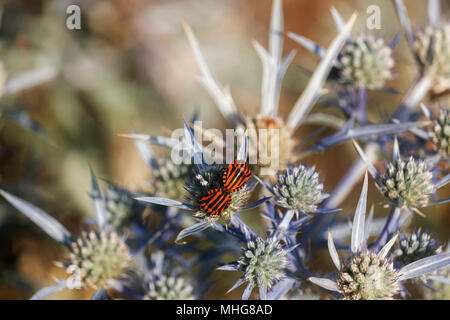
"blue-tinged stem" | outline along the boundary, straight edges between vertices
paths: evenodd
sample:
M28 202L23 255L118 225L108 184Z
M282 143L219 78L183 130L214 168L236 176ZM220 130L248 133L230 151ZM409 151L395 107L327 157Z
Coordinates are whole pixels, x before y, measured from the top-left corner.
M292 219L297 213L295 210L287 210L284 215L282 219L277 227L277 229L273 236L273 238L277 240L278 241L282 239L286 234L285 231L287 230Z
M296 211L294 210L288 210L284 215L278 227L279 230L281 231L285 231L288 227L292 219L296 213Z
M401 212L401 208L395 207L393 207L387 220L385 225L376 242L374 245L374 250L377 251L386 243L390 235L392 235L396 230L396 226L400 216Z
M367 111L366 113L367 105L367 89L363 88L358 88L357 95L357 100L356 104L357 108L357 115L358 121L364 124L368 123L367 122Z
M294 257L293 258L296 263L289 267L287 269L298 277L299 277L305 280L310 277L315 275L309 271L304 265L303 259L300 254L301 253L297 250L293 250L290 254ZM289 235L290 241L292 243L296 243L296 236L294 235Z
M432 85L432 81L429 77L424 74L420 74L414 81L408 90L401 102L399 106L393 115L393 117L403 122L408 120L410 114L419 104L428 92Z

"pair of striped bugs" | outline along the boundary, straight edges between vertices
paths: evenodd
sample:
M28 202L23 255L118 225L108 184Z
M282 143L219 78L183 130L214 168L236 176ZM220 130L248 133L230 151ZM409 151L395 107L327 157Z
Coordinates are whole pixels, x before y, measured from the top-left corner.
M222 188L216 188L208 191L206 195L199 200L200 207L208 214L216 216L220 215L231 205L231 193L242 190L249 179L251 175L250 169L245 161L239 161L235 160L234 163L229 164L223 171L222 176Z

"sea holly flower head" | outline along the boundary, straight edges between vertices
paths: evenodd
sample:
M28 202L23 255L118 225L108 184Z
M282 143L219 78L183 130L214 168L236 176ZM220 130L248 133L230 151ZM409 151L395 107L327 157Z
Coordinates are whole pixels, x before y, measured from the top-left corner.
M181 159L173 160L172 157L157 157L149 143L171 149L173 148L180 142L176 139L157 136L152 136L141 134L132 133L130 134L118 134L118 136L134 140L138 152L144 162L149 166L151 173L148 183L149 193L159 197L166 197L182 201L187 192L184 187L186 178L188 177L192 169L192 165Z
M291 167L289 167L285 170L277 174L277 184L272 185L271 189L274 195L274 200L276 204L282 207L302 212L306 214L316 212L319 204L328 196L323 193L323 184L320 183L319 176L314 167L308 168L302 165Z
M142 214L145 210L145 206L140 202L133 199L135 195L127 190L118 187L112 184L108 184L107 188L105 192L105 208L109 213L108 223L112 228L116 230L126 226L141 219L142 219Z
M287 263L287 252L283 250L280 243L273 239L269 239L265 240L259 237L257 239L248 242L242 250L238 263L240 271L244 272L245 280L250 283L255 287L263 287L270 289L274 283L282 278L285 274L285 267Z
M72 242L70 246L71 248L68 265L66 270L70 274L69 281L76 287L88 286L97 289L110 287L112 280L118 279L125 274L132 264L132 257L128 247L123 238L115 232L109 232L101 231L99 232L91 231L89 232L83 232L77 240Z
M422 65L426 73L434 79L434 90L437 94L450 88L450 22L436 27L426 26L424 30L417 31L414 37L414 41L413 46Z
M394 61L392 52L398 42L398 37L395 37L391 43L386 44L384 40L372 34L363 33L356 37L348 36L344 45L337 56L330 74L329 79L340 85L336 89L346 93L339 98L347 101L346 105L353 104L356 97L347 89L360 89L361 93L365 93L366 89L373 90L379 90L383 89L386 82L393 78L393 74L392 69L394 65ZM318 44L300 35L289 33L288 36L307 49L320 57L324 57L327 51ZM343 18L336 8L331 8L331 12L338 31L342 30L345 24Z
M328 240L329 250L334 263L338 270L336 284L337 290L343 295L344 299L354 300L367 299L390 299L398 293L400 288L398 282L399 275L393 265L392 259L388 258L387 254L397 236L393 237L379 252L370 251L367 247L367 241L369 230L365 225L365 217L367 201L367 197L368 181L366 173L361 193L355 213L352 228L351 249L352 255L347 262L341 265L330 232Z
M354 145L361 158L368 166L368 170L376 182L377 187L389 202L393 206L397 208L406 208L411 209L421 215L423 215L418 209L424 207L448 202L450 198L439 200L431 200L430 197L434 192L448 183L449 181L448 177L445 177L440 181L433 183L433 174L429 168L426 161L420 160L416 160L412 157L406 160L401 158L397 139L395 137L393 152L393 161L389 163L385 166L385 173L379 174L377 170L368 159L361 147L354 141Z
M348 42L344 47L338 59L338 69L339 75L338 80L344 84L371 89L380 89L384 86L385 82L391 79L393 75L391 70L394 64L390 47L385 44L382 38L376 38L372 35L363 34L358 37Z
M279 235L275 233L265 239L255 234L248 238L241 250L240 256L237 261L220 267L217 270L232 271L237 271L243 274L228 292L233 290L243 284L248 283L242 297L243 300L247 300L250 296L253 289L258 287L259 291L260 299L265 300L269 291L278 283L287 277L286 271L289 264L288 254L296 247L285 247L281 244Z
M176 276L170 275L161 275L148 284L148 290L144 296L144 300L194 300L195 298L193 294L193 286L189 283L180 275Z
M420 95L423 98L426 93L430 91L433 95L440 95L446 92L450 87L449 74L450 76L450 24L442 19L441 10L441 1L437 0L433 0L427 1L427 23L425 27L418 28L412 25L411 21L408 16L406 7L403 0L394 0L395 8L410 48L413 54L419 69L420 86L415 86L424 93ZM419 103L421 99L416 99L415 104Z
M443 162L447 161L450 153L450 110L447 102L446 106L441 104L437 115L424 104L420 105L422 112L427 120L427 129L423 130L418 128L410 131L420 139L416 141L419 143L421 154L425 154L431 164L439 170L438 163L443 160ZM415 145L411 146L415 148Z
M0 194L12 205L35 223L51 237L68 248L69 252L67 263L57 263L65 268L69 276L66 280L57 279L58 283L42 289L35 294L34 298L41 299L64 289L77 289L88 286L98 290L112 288L117 280L124 280L133 264L132 254L123 236L109 224L110 213L106 208L106 204L95 177L91 169L92 188L91 195L93 201L96 216L91 231L83 231L79 237L70 234L68 230L48 214L30 203L0 189Z
M398 274L394 268L391 260L380 258L375 252L363 252L353 257L350 261L343 265L338 275L337 286L339 290L347 300L381 300L390 299L398 293L400 289L398 282Z
M182 270L177 266L173 265L172 260L169 260L165 254L161 251L156 251L151 254L150 264L146 265L145 280L145 292L142 298L145 300L193 300L196 298L194 292L194 287L187 277L184 275Z
M256 176L255 177L271 194L271 202L275 205L287 209L281 221L273 208L269 211L274 212L265 214L265 215L271 222L277 224L276 228L280 228L286 231L295 215L298 219L300 214L304 215L295 225L291 225L292 231L297 229L302 223L312 217L312 214L323 214L336 212L342 210L338 208L320 208L321 203L330 196L323 192L323 184L319 181L319 176L314 167L309 168L299 164L297 165L291 165L286 169L277 173L275 182L271 185L267 184L262 180Z
M185 185L185 181L188 176L191 169L192 169L192 165L183 163L178 164L174 163L170 158L165 159L167 160L160 159L157 168L152 169L152 178L151 183L152 193L157 196L161 196L168 197L172 199L182 199L186 194Z
M447 106L447 108L441 108L440 112L438 116L433 125L431 132L430 131L432 140L436 147L439 153L447 159L450 155L450 110Z
M379 188L386 198L397 207L404 207L419 208L427 205L430 197L435 190L432 180L432 173L428 169L425 161L415 160L412 156L407 160L397 159L397 161L390 163L386 166L385 173L381 177Z
M398 233L390 238L381 249L376 246L369 247L367 243L370 232L370 219L367 226L365 216L366 212L368 181L366 173L361 193L355 213L352 226L351 245L351 255L346 262L342 263L339 257L330 230L328 234L328 248L333 262L337 270L336 279L332 279L313 277L309 277L310 281L330 291L338 292L344 299L393 299L399 293L402 286L402 281L419 277L437 270L450 264L450 254L441 254L429 256L406 265L399 269L395 268L392 257L389 253L398 237Z
M399 244L398 249L396 249L394 253L396 261L404 265L411 263L424 258L438 254L442 252L442 247L437 240L427 233L419 229L414 231L410 234L404 234L399 237Z

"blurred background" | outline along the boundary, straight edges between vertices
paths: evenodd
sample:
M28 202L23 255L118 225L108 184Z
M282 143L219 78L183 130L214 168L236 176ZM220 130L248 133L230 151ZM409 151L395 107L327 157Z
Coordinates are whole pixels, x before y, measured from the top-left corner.
M93 167L97 175L132 190L143 189L150 170L139 156L132 141L118 137L118 133L136 132L157 135L169 135L171 130L181 127L183 118L189 118L197 110L204 127L224 129L225 120L196 78L198 70L182 28L183 21L191 26L214 73L220 82L229 85L236 104L244 115L260 108L261 63L251 43L255 39L267 48L271 5L271 0L32 0L1 1L0 58L3 64L2 77L13 79L34 70L44 70L46 80L26 90L6 90L1 98L0 139L0 183L1 187L43 208L74 233L78 233L82 220L94 213L88 193L90 189L89 164ZM27 299L38 289L53 282L51 275L64 277L64 272L52 263L63 258L64 249L1 199L0 204L0 299ZM360 14L353 32L357 34L365 30L367 5L380 5L382 29L376 32L389 41L401 30L392 3L384 0L335 1L283 0L285 30L305 36L326 47L337 33L329 10L332 5L347 19L356 9ZM411 55L403 38L395 52L397 75L388 85L402 94L370 93L369 108L371 121L384 121L397 105L416 73ZM284 54L295 48L298 52L284 79L280 107L282 115L287 115L306 85L308 77L300 67L315 68L319 59L285 36ZM356 156L351 144L347 143L306 159L305 164L318 166L327 191L331 192ZM450 238L450 206L440 206L425 212L428 218L414 217L412 224L421 225L444 241ZM407 0L406 4L411 18L417 26L426 24L426 0ZM67 30L66 25L66 9L72 3L81 7L81 30ZM223 298L223 294L235 280L235 275L215 278L219 281L204 298ZM360 189L359 184L343 204L343 217L352 217ZM57 294L54 298L90 298L88 289ZM369 203L380 203L382 199L372 183ZM257 226L260 222L260 216L255 214L242 218ZM297 131L300 138L318 127L310 126ZM383 217L389 210L377 205L376 216ZM449 3L443 0L444 15L448 20ZM449 195L449 188L442 190L441 198ZM240 298L237 292L227 298ZM326 253L322 258L329 264L329 258ZM154 148L163 155L165 150Z

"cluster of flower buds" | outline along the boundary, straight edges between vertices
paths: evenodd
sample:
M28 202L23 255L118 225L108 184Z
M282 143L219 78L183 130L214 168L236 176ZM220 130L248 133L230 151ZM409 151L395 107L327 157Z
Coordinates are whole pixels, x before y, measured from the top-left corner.
M337 285L340 291L343 295L345 299L354 300L358 300L362 299L367 300L391 299L399 292L400 288L397 281L398 277L391 260L379 257L376 253L369 252L367 253L362 253L353 257L348 263L344 265L338 276Z
M317 210L317 206L324 200L325 196L323 193L323 184L320 183L319 176L314 167L308 168L302 165L294 167L289 167L277 175L277 183L271 187L274 194L277 205L286 208L300 211L306 214L314 212Z
M394 77L391 70L394 65L394 61L392 57L392 51L384 42L382 38L376 38L371 35L362 34L359 37L345 45L338 61L338 67L340 74L340 81L345 84L349 84L358 87L362 87L370 89L379 89L383 87L387 81Z
M419 59L427 73L434 79L435 85L433 90L437 93L450 89L450 24L444 24L436 28L429 26L415 34L415 39L414 46Z
M432 180L432 174L427 167L426 162L422 161L417 161L411 157L407 161L399 159L393 163L388 163L385 174L381 178L381 184L379 187L381 191L389 201L398 207L420 208L428 204L430 196L435 190Z
M111 281L123 276L131 265L132 259L129 249L123 238L115 232L107 232L103 231L99 232L92 231L90 232L82 232L81 236L71 244L71 252L69 256L69 262L67 270L75 287L80 287L89 286L95 288L107 288L111 285Z
M238 261L239 268L244 274L245 280L254 286L262 287L267 289L271 288L273 284L282 278L285 274L285 269L287 262L286 251L282 249L281 244L272 238L265 240L259 237L256 240L248 242L242 250L241 255Z

